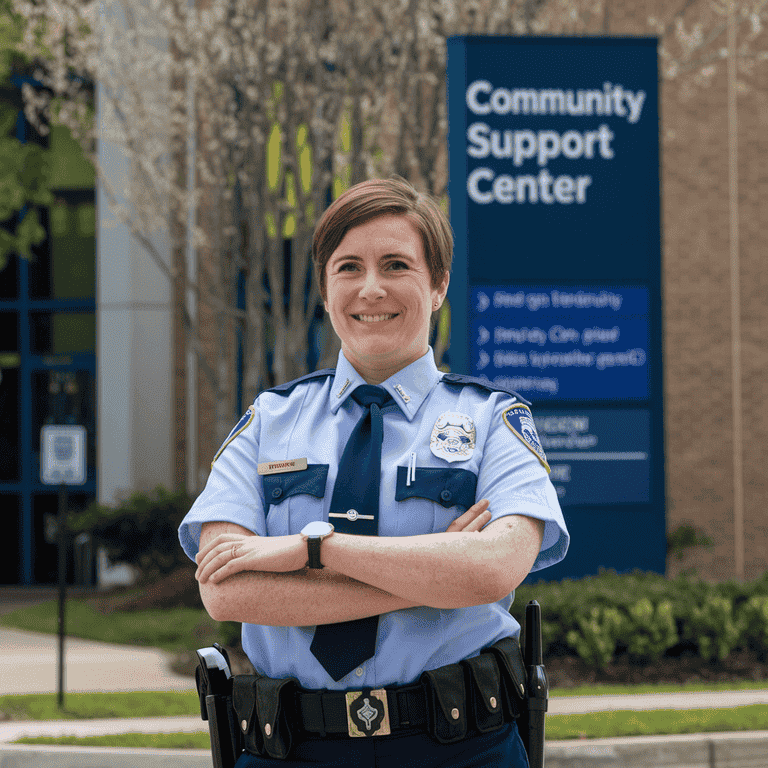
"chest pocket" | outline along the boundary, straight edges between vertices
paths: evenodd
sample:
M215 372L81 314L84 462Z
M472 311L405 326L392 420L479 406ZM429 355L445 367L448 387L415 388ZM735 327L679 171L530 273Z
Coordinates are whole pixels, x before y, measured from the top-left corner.
M265 505L265 513L268 517L267 524L269 535L286 535L296 525L302 526L311 520L320 518L322 507L316 503L303 505L304 508L296 515L279 515L279 521L269 516L270 506L281 505L290 498L303 495L324 499L329 464L309 464L306 469L294 472L262 476ZM280 529L269 530L276 524ZM297 520L290 520L295 516Z
M425 499L439 505L435 510L434 531L444 531L457 515L444 513L450 508L459 507L463 513L475 503L477 476L469 470L454 468L423 468L417 467L414 479L407 485L408 468L400 466L397 469L396 501L418 498Z

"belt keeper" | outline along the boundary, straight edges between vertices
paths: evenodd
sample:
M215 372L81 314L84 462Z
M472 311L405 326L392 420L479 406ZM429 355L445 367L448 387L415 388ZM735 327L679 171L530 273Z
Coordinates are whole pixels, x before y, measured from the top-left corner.
M394 696L392 698L390 717L392 717L392 709L394 709L397 723L400 727L410 725L410 714L408 706L408 696L404 692L396 691Z
M312 727L307 729L311 733L316 733L324 737L326 736L325 723L325 716L323 708L323 692L306 692L297 697L297 711L303 722L309 722Z

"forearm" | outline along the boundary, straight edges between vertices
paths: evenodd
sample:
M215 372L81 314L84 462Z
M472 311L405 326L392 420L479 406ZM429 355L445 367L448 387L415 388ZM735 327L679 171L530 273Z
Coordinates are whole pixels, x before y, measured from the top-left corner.
M441 609L458 608L494 602L503 598L519 585L529 572L541 544L544 524L530 518L515 515L503 518L481 532L469 533L439 533L405 537L388 537L356 536L335 533L322 543L321 561L334 570L418 604Z
M496 602L514 590L531 569L541 545L544 525L541 521L520 515L506 515L479 531L487 501L483 499L456 520L446 532L406 537L357 536L337 532L322 541L320 557L323 565L353 581L349 583L335 577L300 576L307 557L306 544L298 534L264 538L235 531L207 530L203 531L196 575L202 587L207 583L223 584L235 575L253 573L263 580L232 582L237 587L220 594L213 588L209 608L211 615L257 615L259 624L309 626L320 622L337 622L414 606L428 606L445 610ZM297 610L288 607L298 589ZM389 602L393 595L407 603ZM291 620L286 619L286 611L291 611ZM376 591L366 592L365 585Z
M284 573L249 571L236 574L218 583L208 581L199 585L205 607L213 618L220 621L232 621L273 626L309 626L347 621L417 606L413 602L326 568L321 570L306 569Z

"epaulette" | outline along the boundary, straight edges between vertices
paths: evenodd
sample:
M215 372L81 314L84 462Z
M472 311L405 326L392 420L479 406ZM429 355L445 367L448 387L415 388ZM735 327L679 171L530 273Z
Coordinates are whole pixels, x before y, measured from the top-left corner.
M298 384L310 380L320 378L326 378L335 375L335 369L322 369L304 375L292 381L264 390L266 392L272 392L284 396L289 395Z
M458 374L448 373L443 375L441 381L449 385L464 386L469 385L477 387L489 392L502 392L510 395L523 404L529 406L532 404L524 398L517 392L501 385L495 384L485 379Z

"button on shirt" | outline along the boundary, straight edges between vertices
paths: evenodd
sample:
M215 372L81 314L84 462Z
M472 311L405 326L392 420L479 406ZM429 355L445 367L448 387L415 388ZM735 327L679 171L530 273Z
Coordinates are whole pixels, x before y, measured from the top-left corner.
M442 382L431 351L381 384L395 401L385 406L381 470L379 536L406 536L442 532L476 500L488 498L493 521L510 514L521 514L545 521L543 544L532 570L554 564L565 556L569 539L555 491L538 456L506 423L502 413L517 400L505 392ZM311 520L327 520L339 459L362 409L349 395L365 382L341 352L335 373L314 377L286 387L261 393L216 456L208 482L179 528L181 544L191 559L197 554L202 523L217 521L236 523L264 537L297 534ZM306 689L356 689L408 684L418 679L421 673L477 655L481 649L519 632L519 625L509 612L514 593L495 603L458 609L414 608L385 613L380 617L376 656L335 683L309 650L315 627L277 627L243 624L243 648L258 672L272 678L296 677ZM267 462L290 467L293 460L306 458L306 470L258 475L258 464ZM473 448L471 438L435 428L440 418L447 415L439 424L460 422L475 429ZM440 440L458 439L458 453L442 447Z

